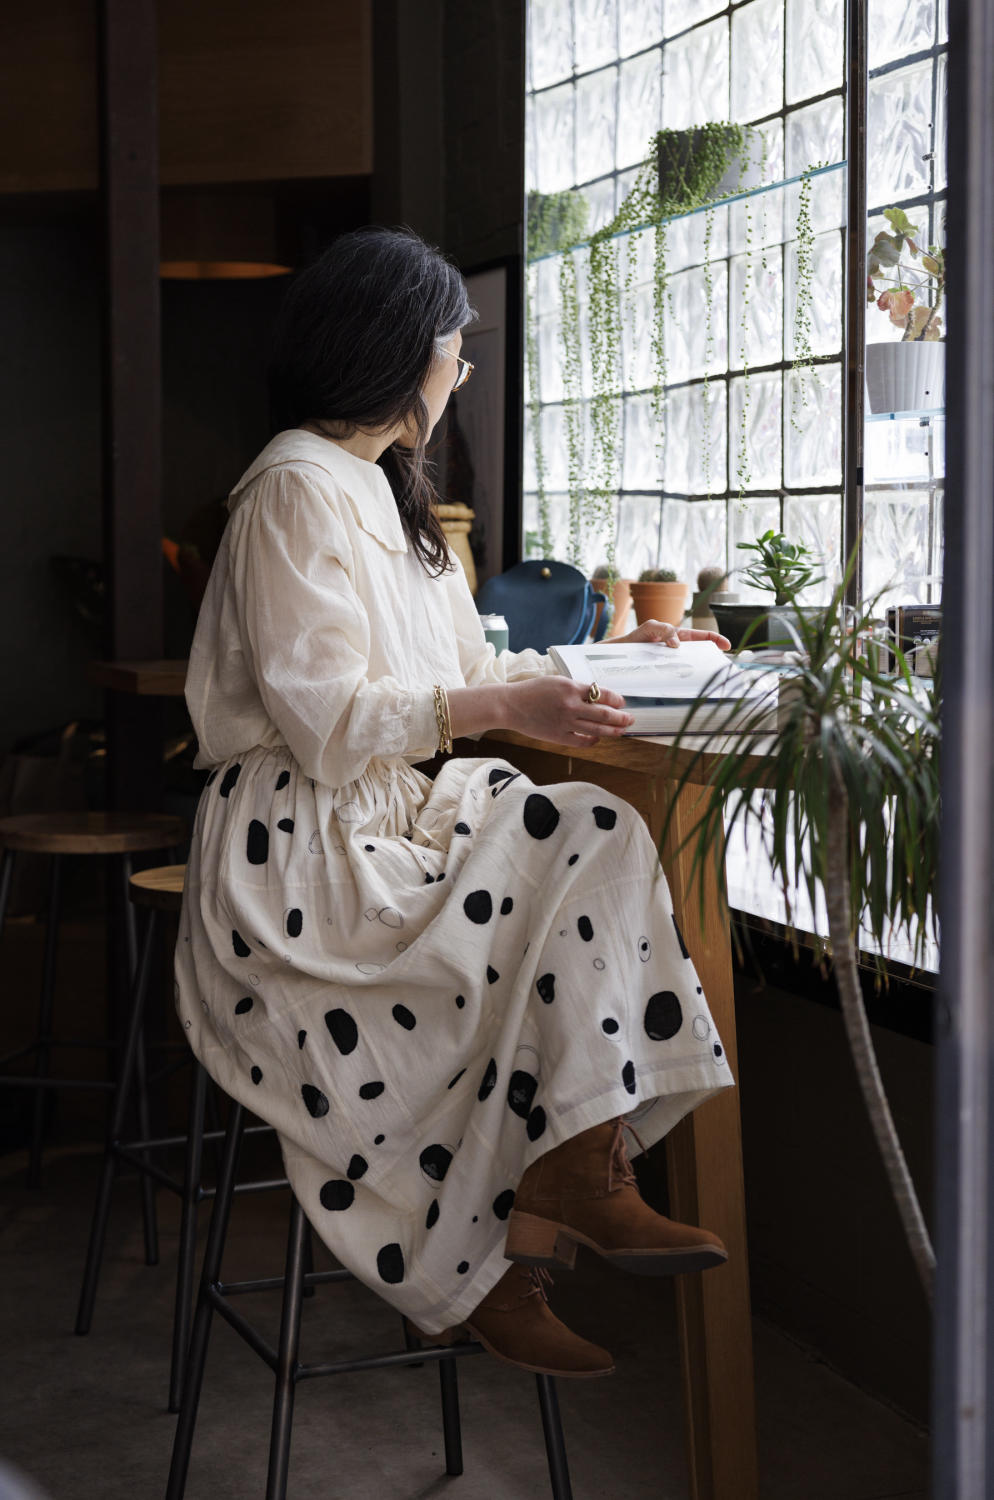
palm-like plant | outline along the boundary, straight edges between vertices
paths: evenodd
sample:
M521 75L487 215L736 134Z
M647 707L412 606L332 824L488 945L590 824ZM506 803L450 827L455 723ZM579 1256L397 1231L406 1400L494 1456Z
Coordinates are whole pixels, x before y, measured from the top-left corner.
M846 1029L859 1083L908 1242L927 1296L931 1296L935 1256L880 1078L857 970L861 932L878 954L885 954L894 936L907 936L917 963L936 929L933 887L938 855L939 795L939 696L937 684L914 679L898 646L875 637L873 598L853 612L844 602L848 572L825 612L815 620L798 608L792 590L793 622L801 648L791 676L781 679L772 670L764 679L765 692L744 720L737 705L729 710L729 731L735 738L717 746L696 736L678 787L705 780L710 790L701 798L699 821L683 843L693 847L692 870L700 880L709 858L715 862L721 891L725 833L737 824L756 829L786 902L791 938L798 893L805 890L813 908L819 891L825 894L831 955ZM777 732L770 736L770 703L779 703ZM693 731L694 705L677 739Z

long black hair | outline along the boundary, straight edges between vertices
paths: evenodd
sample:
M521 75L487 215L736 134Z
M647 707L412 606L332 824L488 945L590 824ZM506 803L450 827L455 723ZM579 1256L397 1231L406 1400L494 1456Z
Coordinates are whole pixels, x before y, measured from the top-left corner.
M462 276L442 255L411 231L367 228L339 237L315 262L295 276L286 293L276 327L269 381L273 412L279 428L300 426L308 422L336 422L346 437L361 429L388 428L410 417L418 437L411 448L392 444L378 460L393 489L404 531L424 568L436 576L451 567L446 540L431 503L438 498L425 462L429 415L421 392L439 347L473 316Z

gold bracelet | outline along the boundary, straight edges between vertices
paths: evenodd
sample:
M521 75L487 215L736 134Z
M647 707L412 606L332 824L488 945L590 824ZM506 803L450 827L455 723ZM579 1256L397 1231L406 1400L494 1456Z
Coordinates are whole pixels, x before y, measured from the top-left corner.
M445 689L439 684L434 684L434 704L439 736L439 753L451 754L453 750L453 745L448 701Z

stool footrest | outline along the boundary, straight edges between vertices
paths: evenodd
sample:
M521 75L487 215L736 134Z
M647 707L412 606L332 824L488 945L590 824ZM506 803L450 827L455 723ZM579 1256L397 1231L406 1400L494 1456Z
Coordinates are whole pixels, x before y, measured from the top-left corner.
M218 1293L225 1296L259 1291L282 1290L285 1278L281 1275L275 1277L254 1279L231 1283L219 1283L215 1285ZM305 1273L303 1277L303 1285L307 1287L355 1279L354 1274L344 1268L326 1271Z
M482 1353L483 1345L474 1342L449 1346L436 1346L378 1356L372 1356L320 1364L298 1366L295 1372L296 1380L374 1369L420 1364Z
M38 1089L74 1088L113 1091L116 1086L114 1081L86 1079L69 1079L61 1077L38 1077L34 1075L0 1075L0 1086L28 1086Z

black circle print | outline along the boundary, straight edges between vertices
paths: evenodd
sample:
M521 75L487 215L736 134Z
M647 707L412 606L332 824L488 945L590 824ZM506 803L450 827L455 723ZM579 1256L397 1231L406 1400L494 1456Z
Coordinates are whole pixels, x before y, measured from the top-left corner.
M283 818L278 821L277 826L279 830L289 834L293 832L295 827L294 820L290 818Z
M440 1212L439 1203L435 1198L429 1206L426 1216L425 1225L426 1229L431 1229L438 1220Z
M424 1175L433 1182L439 1183L443 1181L451 1163L453 1154L452 1150L444 1145L435 1143L424 1148L419 1155L419 1164Z
M297 1040L298 1048L302 1050L307 1035L307 1031L304 1029L298 1031Z
M605 1018L601 1024L603 1032L608 1035L613 1035L617 1033L619 1029L619 1024L617 1020L613 1018Z
M528 1117L538 1085L537 1078L522 1070L515 1070L511 1076L508 1088L507 1101L512 1112L524 1119Z
M352 1205L355 1197L355 1189L351 1183L340 1179L332 1179L325 1182L320 1189L319 1198L322 1206L329 1211L344 1211Z
M252 996L246 996L238 1001L234 1008L235 1014L240 1015L248 1013L253 1007L254 1002Z
M572 866L579 860L579 856L576 852L569 857L568 861L568 865Z
M315 1118L321 1118L329 1112L329 1101L325 1094L313 1085L305 1084L301 1087L302 1098L310 1114Z
M447 1085L447 1089L450 1090L457 1084L466 1071L466 1069L461 1069L451 1080Z
M383 1143L386 1137L382 1134L379 1134L374 1137L374 1144L379 1145Z
M683 1018L681 1005L675 993L671 991L663 991L652 995L646 1005L644 1020L645 1031L652 1041L665 1041L676 1035L681 1027Z
M472 831L470 827L464 821L458 821L454 827L454 833L458 835L465 836L471 835Z
M234 787L237 781L241 768L240 762L228 768L222 779L219 790L219 794L223 797L227 798Z
M342 1009L336 1009L325 1013L324 1019L329 1033L342 1055L348 1055L355 1049L358 1039L358 1032L356 1022L348 1012Z
M546 1127L546 1117L544 1109L537 1105L528 1115L526 1126L526 1130L529 1140L534 1141L540 1138Z
M405 1029L409 1031L414 1029L416 1025L416 1019L412 1012L405 1006L398 1003L392 1007L392 1015L394 1020Z
M233 950L236 956L243 958L250 956L251 950L236 930L232 930L232 938Z
M288 770L283 770L279 775L275 787L277 791L284 789L289 784L290 774Z
M502 900L500 908L500 915L508 915L513 909L513 899L509 896Z
M493 984L500 978L500 974L492 966L488 965L486 973L486 976L488 983Z
M261 1082L263 1075L261 1068L256 1065L252 1067L250 1075L253 1084L257 1085Z
M377 1098L384 1092L385 1086L382 1081L370 1081L359 1087L359 1096L364 1100L371 1100Z
M634 1095L636 1092L636 1079L634 1063L630 1060L624 1066L622 1072L622 1080L626 1089L629 1093Z
M469 894L464 901L464 911L469 920L477 924L483 925L491 920L493 909L492 898L489 892L485 890L478 890Z
M723 1049L720 1043L714 1043L713 1048L714 1056L720 1059L723 1055Z
M347 1170L347 1176L350 1180L355 1181L359 1179L364 1175L368 1168L368 1164L365 1158L358 1154L354 1154L350 1160Z
M650 940L645 936L641 936L638 941L638 954L641 962L646 963L651 959L652 950Z
M461 995L457 995L455 998L455 1003L456 1007L462 1009L465 1005L465 997Z
M488 785L492 787L504 780L514 778L517 773L499 767L491 770L488 776Z
M537 981L537 987L540 998L547 1004L551 1004L555 998L555 975L550 972L539 977Z
M592 924L588 916L583 915L578 918L577 925L579 935L583 940L588 942L592 940L594 934Z
M252 819L249 824L246 847L247 860L250 864L259 865L267 862L269 850L269 835L267 827L257 819Z
M495 1216L500 1220L506 1220L515 1201L515 1193L513 1189L506 1189L497 1196L493 1202L492 1207Z
M491 1058L489 1062L478 1091L478 1100L482 1102L486 1100L492 1092L497 1083L497 1067L495 1059Z
M690 959L690 955L685 943L683 936L675 916L671 912L671 918L679 944L682 956L686 960Z
M464 1274L469 1268L469 1262L464 1260L457 1265L457 1272L460 1274Z
M290 908L285 914L285 930L287 937L296 938L300 936L302 929L302 913L300 909L296 908Z
M596 806L592 809L596 825L599 829L610 830L615 827L617 820L617 814L616 810L602 806Z
M555 831L560 819L560 814L549 798L540 793L532 793L526 798L523 814L524 827L531 836L537 839L545 839Z

